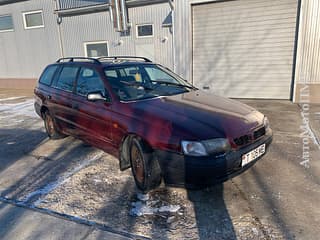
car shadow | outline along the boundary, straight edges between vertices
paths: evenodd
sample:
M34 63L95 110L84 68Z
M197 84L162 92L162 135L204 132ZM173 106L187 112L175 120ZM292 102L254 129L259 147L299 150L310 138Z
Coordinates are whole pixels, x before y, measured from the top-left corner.
M45 139L47 139L47 135L43 131L39 130L31 130L20 128L14 128L10 129L0 129L0 146L1 144L0 153L0 162L1 160L0 169L0 173L12 165L19 160L24 156L30 153L40 145L42 144Z
M223 188L223 184L218 184L207 189L199 190L188 190L188 200L192 202L194 209L195 219L198 232L198 239L236 239L236 236L232 221L229 214L224 198Z

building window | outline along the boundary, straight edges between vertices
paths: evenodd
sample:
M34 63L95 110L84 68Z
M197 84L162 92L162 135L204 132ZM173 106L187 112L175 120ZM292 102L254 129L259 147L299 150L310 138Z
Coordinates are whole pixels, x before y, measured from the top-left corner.
M136 28L137 38L152 37L153 37L153 25L151 24L145 24L141 25L136 25Z
M23 13L24 27L26 29L31 29L44 27L43 15L42 10L37 11L27 12Z
M95 58L99 57L108 56L108 43L105 41L101 41L99 42L90 42L84 43L85 55L87 57L91 57Z
M0 16L0 32L11 31L15 30L14 29L12 16L10 15L4 15Z

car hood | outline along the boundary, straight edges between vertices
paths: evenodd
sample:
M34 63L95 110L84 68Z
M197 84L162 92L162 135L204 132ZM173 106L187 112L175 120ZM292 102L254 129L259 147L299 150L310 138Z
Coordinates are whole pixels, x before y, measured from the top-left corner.
M144 121L152 127L169 128L170 134L188 140L201 140L215 138L232 138L244 135L263 124L263 114L248 106L237 101L211 94L205 93L199 90L177 95L161 97L154 99L148 99L131 103L131 109L135 112L134 116L140 118L140 121Z

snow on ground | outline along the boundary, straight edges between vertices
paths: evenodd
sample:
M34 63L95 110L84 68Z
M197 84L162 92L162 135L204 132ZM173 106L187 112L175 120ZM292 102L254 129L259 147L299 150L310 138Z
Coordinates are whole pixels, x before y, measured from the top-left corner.
M102 157L104 153L101 151L95 155L91 158L83 161L80 164L64 174L63 176L59 177L56 181L48 183L47 185L42 188L38 189L35 191L30 193L24 198L22 202L26 203L28 202L35 197L39 199L34 203L34 207L35 206L39 205L42 201L42 197L44 197L55 189L63 184L70 179L70 177L77 173L78 172L82 169L86 168L88 165Z
M0 102L6 101L10 101L15 100L26 98L25 96L21 96L17 97L13 97L5 98L0 98Z
M20 116L20 115L29 117L34 118L38 118L38 116L35 112L34 107L34 99L28 99L22 102L14 103L3 103L2 101L6 100L4 99L0 99L0 114L4 116L1 117L1 119L8 118L15 118L16 116Z
M130 213L132 216L136 216L151 215L157 213L176 213L181 207L178 205L163 205L159 207L154 206L157 205L159 201L158 200L154 201L149 201L149 196L148 194L144 194L138 193L137 195L137 199L141 200L140 201L132 202L131 204L133 208L131 209Z

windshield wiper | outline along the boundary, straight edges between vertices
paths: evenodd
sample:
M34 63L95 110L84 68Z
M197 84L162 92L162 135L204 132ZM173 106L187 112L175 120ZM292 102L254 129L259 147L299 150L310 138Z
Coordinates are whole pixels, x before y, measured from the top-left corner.
M172 86L184 87L195 90L196 89L194 86L190 86L178 83L170 82L168 81L150 80L152 82L161 84L174 85Z

